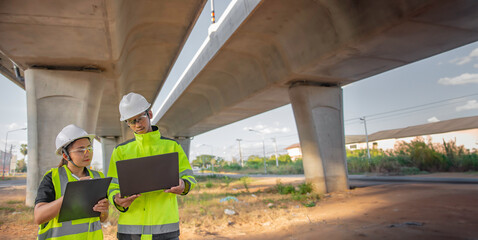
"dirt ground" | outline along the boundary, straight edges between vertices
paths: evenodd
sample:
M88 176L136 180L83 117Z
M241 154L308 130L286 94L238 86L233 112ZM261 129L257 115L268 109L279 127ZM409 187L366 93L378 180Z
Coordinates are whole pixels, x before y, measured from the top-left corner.
M180 209L181 223L181 239L325 239L478 239L478 185L467 184L388 184L355 189L345 192L324 195L315 207L308 208L294 202L281 201L280 197L272 200L270 195L258 193L238 196L238 202L217 203L213 209L207 209L201 214L194 215L191 208ZM36 239L37 226L31 222L31 210L26 209L23 213L8 212L1 216L0 225L0 239ZM25 186L0 188L0 203L4 206L10 204L17 204L25 199ZM258 189L273 187L276 183L276 179L262 179L252 182L249 190L253 193ZM104 227L105 239L115 239L115 226ZM233 209L236 213L232 215L224 214L224 209ZM298 179L283 179L284 184ZM268 204L268 200L274 204ZM450 175L439 175L445 177Z

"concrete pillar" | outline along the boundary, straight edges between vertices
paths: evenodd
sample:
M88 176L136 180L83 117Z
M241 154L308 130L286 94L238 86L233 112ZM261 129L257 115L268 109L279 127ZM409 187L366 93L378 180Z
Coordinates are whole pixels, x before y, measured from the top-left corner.
M103 168L103 172L105 175L106 176L108 172L110 160L111 158L112 152L118 143L118 137L100 137L102 148Z
M189 160L190 149L190 145L191 139L190 137L175 137L175 140L180 144Z
M26 206L33 206L37 191L37 188L44 174L51 168L57 167L61 158L55 154L55 140L57 135L63 127L69 124L75 124L83 128L89 133L94 133L95 131L104 84L103 77L100 73L90 72L35 69L27 69L25 73L27 100L28 130L28 142L29 152L27 180L26 201Z
M348 190L348 179L346 163L342 101L342 89L339 87L329 87L303 83L294 83L289 90L289 94L296 122L299 135L303 158L304 170L306 181L312 183L315 192L322 193Z

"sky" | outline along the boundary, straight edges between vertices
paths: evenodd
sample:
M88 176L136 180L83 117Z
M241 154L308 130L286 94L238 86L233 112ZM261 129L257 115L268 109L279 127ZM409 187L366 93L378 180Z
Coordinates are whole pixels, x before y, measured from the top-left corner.
M347 85L343 87L343 96L344 126L346 135L365 135L364 122L359 119L365 117L368 134L383 130L394 129L463 117L478 116L478 41L447 52ZM279 155L285 153L285 147L299 142L296 126L291 106L290 104L196 136L191 140L190 161L194 160L196 156L203 154L212 154L226 159L239 158L239 138L243 156L262 155L262 146L264 138L266 156L275 153L274 138ZM26 98L25 91L0 74L0 107L2 114L0 120L0 149L4 151L6 131L27 127ZM157 110L207 36L210 23L210 6L208 1L193 31L153 106L153 115ZM9 132L7 149L14 145L14 154L19 154L20 144L27 143L27 131ZM216 20L220 19L230 0L224 0L215 2ZM101 163L101 146L96 141L93 165Z

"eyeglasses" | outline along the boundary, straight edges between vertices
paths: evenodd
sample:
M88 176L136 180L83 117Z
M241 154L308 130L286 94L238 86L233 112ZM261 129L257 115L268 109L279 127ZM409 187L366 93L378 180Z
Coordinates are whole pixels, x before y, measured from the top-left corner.
M132 126L139 122L143 120L143 118L146 118L147 116L145 112L144 114L140 116L135 119L130 120L126 120L126 123L130 126Z
M84 154L86 154L87 150L88 152L92 152L93 151L93 147L91 146L87 146L86 148L84 147L69 151L71 152L69 153L73 153L78 152Z

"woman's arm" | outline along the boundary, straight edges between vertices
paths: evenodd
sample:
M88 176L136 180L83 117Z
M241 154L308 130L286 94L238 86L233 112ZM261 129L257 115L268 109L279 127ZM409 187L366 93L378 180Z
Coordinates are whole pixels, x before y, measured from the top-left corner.
M59 214L63 199L63 196L49 203L45 202L41 202L36 204L34 210L34 220L35 224L39 224L39 225L47 222L54 218Z

